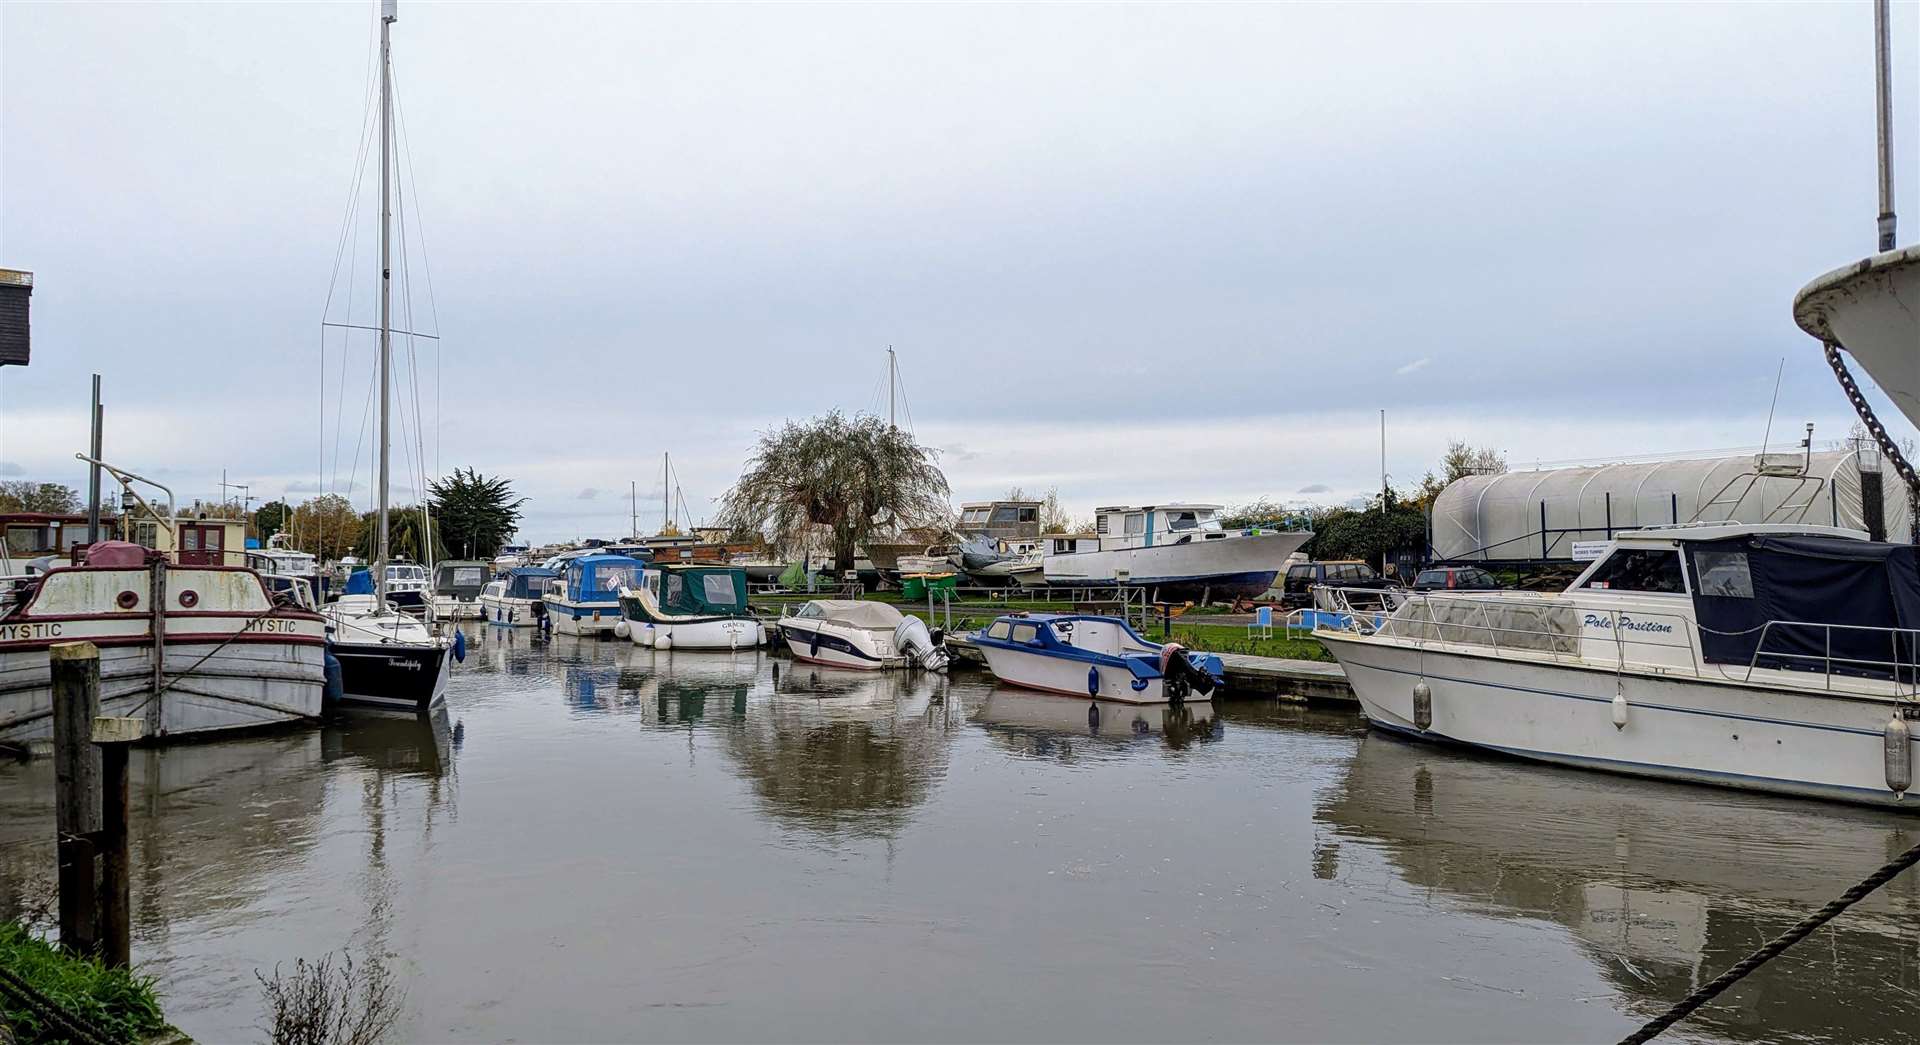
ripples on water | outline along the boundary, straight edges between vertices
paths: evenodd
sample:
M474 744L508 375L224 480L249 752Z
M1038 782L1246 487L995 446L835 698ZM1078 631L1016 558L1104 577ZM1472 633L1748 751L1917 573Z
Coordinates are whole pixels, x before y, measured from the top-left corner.
M654 653L631 645L473 630L444 714L433 719L355 718L322 729L135 753L135 954L161 981L171 1017L204 1041L258 1038L256 970L349 945L388 953L409 994L401 1040L1614 1040L1919 838L1920 825L1883 814L1483 760L1369 734L1349 715L1260 703L1104 709L1093 724L1085 702L996 688L986 676L871 675L798 665L763 654ZM1920 1020L1919 884L1911 872L1684 1024L1679 1040L1910 1041ZM48 889L52 871L51 763L0 766L0 914L19 910Z

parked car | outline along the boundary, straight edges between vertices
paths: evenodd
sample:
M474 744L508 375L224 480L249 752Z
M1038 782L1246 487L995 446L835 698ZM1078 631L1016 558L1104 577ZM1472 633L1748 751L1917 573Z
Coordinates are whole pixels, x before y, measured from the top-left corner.
M1314 606L1313 589L1321 583L1340 588L1359 588L1389 590L1398 587L1389 580L1382 577L1367 563L1359 561L1322 561L1293 564L1287 568L1282 590L1282 604L1286 609Z
M1484 568L1469 566L1449 566L1445 567L1434 567L1421 571L1416 577L1412 588L1416 591L1471 591L1498 590L1503 586Z

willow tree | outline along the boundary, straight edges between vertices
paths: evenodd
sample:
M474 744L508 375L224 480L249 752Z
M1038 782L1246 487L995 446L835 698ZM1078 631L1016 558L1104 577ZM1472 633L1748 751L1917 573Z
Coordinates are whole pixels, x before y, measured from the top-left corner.
M741 476L722 502L722 515L727 525L757 529L782 548L803 548L815 532L825 531L839 573L853 568L856 547L882 523L897 527L943 526L949 511L949 485L937 465L937 451L917 444L910 435L868 414L849 417L836 411L804 422L788 422L776 431L763 433Z

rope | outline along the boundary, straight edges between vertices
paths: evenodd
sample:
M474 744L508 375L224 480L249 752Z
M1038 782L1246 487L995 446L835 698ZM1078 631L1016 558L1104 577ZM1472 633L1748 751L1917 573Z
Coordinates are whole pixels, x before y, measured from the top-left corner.
M0 992L13 997L49 1028L70 1039L86 1045L110 1045L117 1040L115 1035L102 1029L68 1010L10 970L0 967Z
M1619 1045L1640 1045L1649 1041L1820 927L1884 885L1903 871L1920 861L1920 845L1916 845L1885 864L1859 883L1757 950L1712 981L1692 993L1664 1013L1621 1041Z

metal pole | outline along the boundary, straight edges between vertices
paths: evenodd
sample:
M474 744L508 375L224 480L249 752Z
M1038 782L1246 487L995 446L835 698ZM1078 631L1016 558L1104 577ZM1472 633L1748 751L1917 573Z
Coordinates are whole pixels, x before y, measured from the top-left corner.
M389 383L391 364L391 242L390 159L391 139L390 25L397 19L396 0L383 0L381 18L381 109L380 113L381 175L381 270L380 280L379 385L380 402L377 535L373 571L377 606L384 606L387 594L385 572L389 551L388 523L390 434L389 429Z
M1879 213L1877 221L1879 250L1885 252L1895 249L1894 183L1892 164L1890 28L1890 0L1875 0L1874 16L1876 55L1877 127Z
M92 544L100 539L100 495L101 473L98 465L89 465L87 524L87 543ZM97 461L102 455L102 431L101 376L97 373L92 375L92 400L90 454Z
M1383 512L1386 506L1387 494L1386 435L1386 411L1381 409L1380 414L1381 479L1383 500Z

